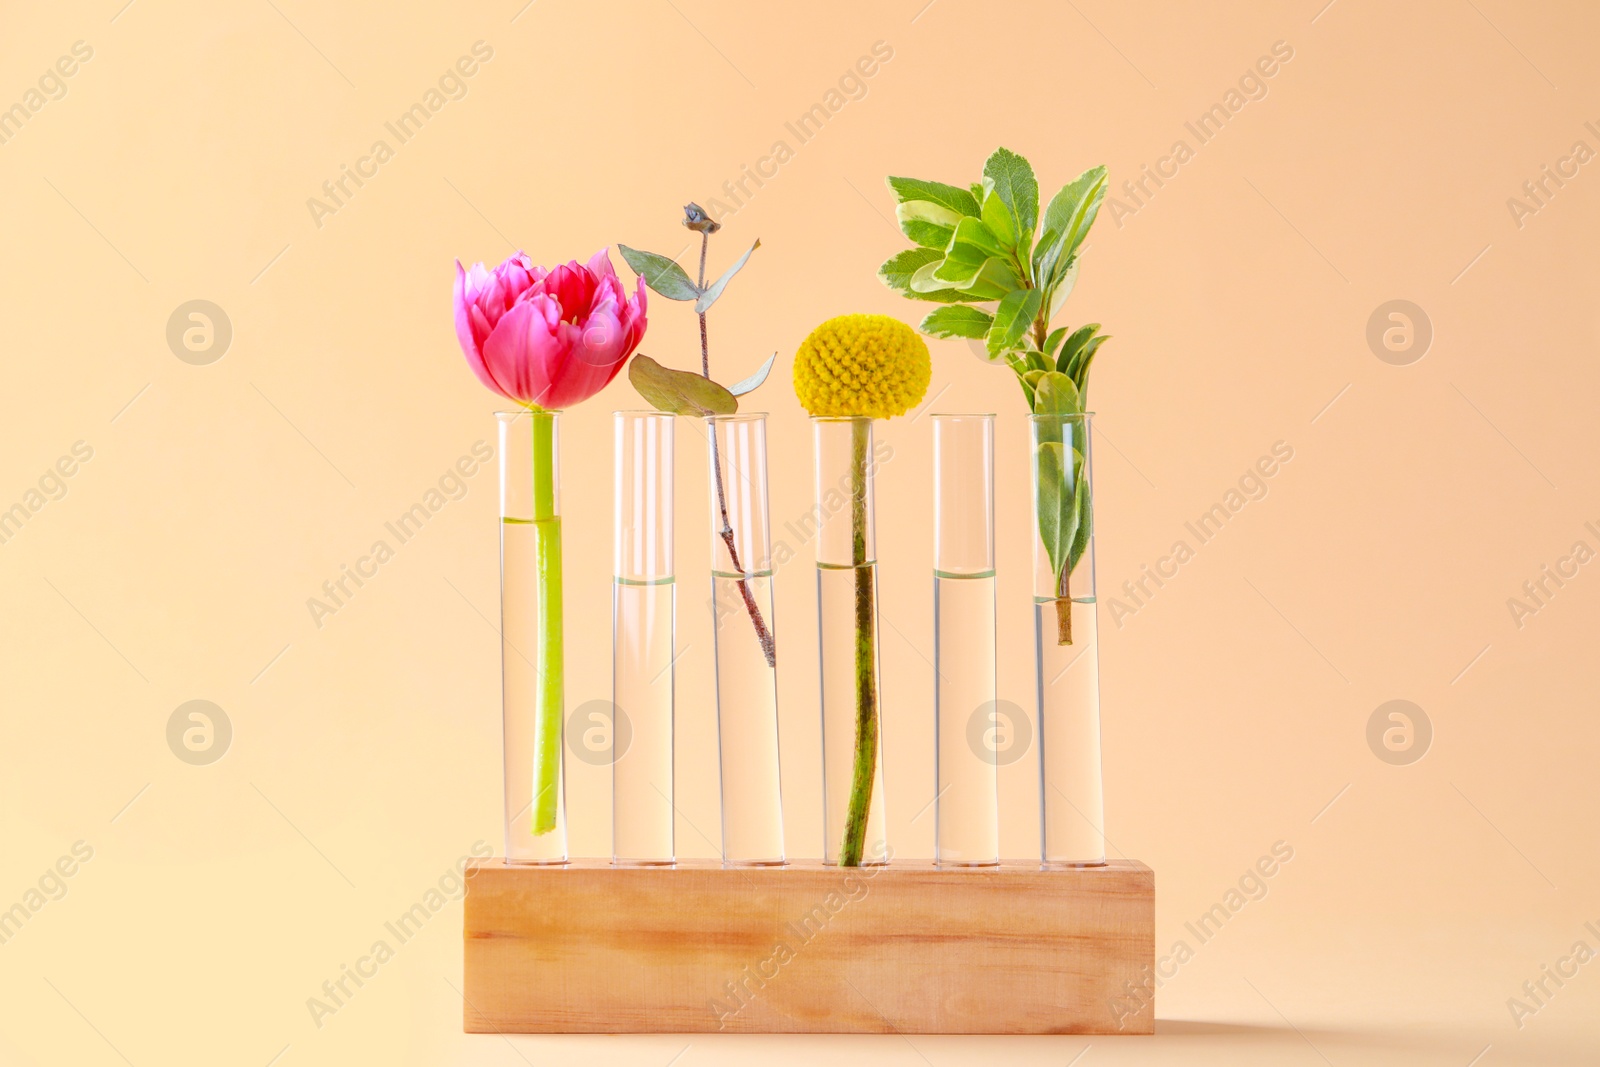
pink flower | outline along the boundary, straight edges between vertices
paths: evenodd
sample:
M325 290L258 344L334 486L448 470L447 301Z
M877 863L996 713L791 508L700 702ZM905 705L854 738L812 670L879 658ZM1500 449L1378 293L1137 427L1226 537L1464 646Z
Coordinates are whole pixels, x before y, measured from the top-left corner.
M480 262L467 271L458 261L453 303L458 338L470 367L487 387L515 402L550 410L566 408L597 394L617 375L642 338L646 328L646 293L641 279L631 300L609 262L609 248L602 248L584 267L573 261L550 270L535 265L520 251L489 272Z

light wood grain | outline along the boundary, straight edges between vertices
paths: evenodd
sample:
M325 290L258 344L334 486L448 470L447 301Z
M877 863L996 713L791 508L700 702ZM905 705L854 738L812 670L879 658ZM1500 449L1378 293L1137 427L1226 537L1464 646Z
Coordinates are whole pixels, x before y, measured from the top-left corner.
M484 1033L715 1032L968 1033L1152 1033L1154 1020L1154 873L1134 860L1099 868L1044 871L1019 865L975 870L942 870L907 864L847 870L812 863L760 869L727 869L703 862L669 868L616 868L600 863L576 863L563 868L516 867L491 859L470 867L465 908L465 1030Z

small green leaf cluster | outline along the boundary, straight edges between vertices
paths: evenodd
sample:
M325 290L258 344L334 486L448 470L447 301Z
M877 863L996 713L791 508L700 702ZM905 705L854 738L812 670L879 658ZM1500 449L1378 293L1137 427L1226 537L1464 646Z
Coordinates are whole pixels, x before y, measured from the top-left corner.
M1038 413L1061 412L1068 397L1076 402L1071 410L1082 411L1090 360L1105 338L1097 335L1098 326L1050 332L1049 324L1061 310L1075 285L1081 249L1106 194L1106 167L1089 169L1055 193L1040 215L1038 182L1026 158L1000 147L985 162L982 181L964 188L939 182L892 176L886 181L898 199L897 216L903 233L917 245L890 258L879 270L879 278L906 297L946 304L928 313L919 327L929 335L983 340L990 360L1007 363L1017 375L1031 409ZM974 305L994 303L992 311ZM1066 376L1068 384L1049 375Z
M1049 328L1075 287L1082 248L1106 194L1106 167L1091 167L1059 190L1040 213L1038 182L1028 160L1002 146L985 161L982 180L965 187L907 177L889 177L886 182L898 199L897 216L902 232L917 245L893 256L879 268L880 279L907 298L944 304L924 317L919 328L933 337L983 340L990 362L1003 362L1014 371L1032 413L1046 418L1037 426L1036 486L1039 533L1057 579L1057 597L1068 598L1068 575L1087 549L1092 525L1092 504L1086 476L1087 430L1081 415L1087 411L1088 375L1096 353L1106 339L1097 322L1077 328Z

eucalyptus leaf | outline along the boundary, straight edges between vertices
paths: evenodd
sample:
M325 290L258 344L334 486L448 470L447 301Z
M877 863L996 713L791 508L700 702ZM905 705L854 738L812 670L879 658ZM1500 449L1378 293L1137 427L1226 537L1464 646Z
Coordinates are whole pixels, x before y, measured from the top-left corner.
M995 313L994 323L987 337L987 346L991 355L1018 348L1038 312L1042 294L1036 289L1018 289L1008 293L1002 298Z
M922 321L919 328L929 335L942 338L958 337L981 340L986 335L992 323L992 316L978 308L962 305L953 305L939 308L929 313Z
M894 176L890 176L885 180L899 201L930 201L966 216L975 216L979 214L978 199L965 189L937 182Z
M758 238L752 245L739 259L699 296L695 305L696 314L704 314L718 299L731 279L742 269L754 251L761 246Z
M727 389L735 397L741 396L751 392L763 384L770 372L777 357L776 350L756 372Z
M738 406L737 399L728 389L698 374L666 368L643 353L634 356L629 365L630 382L643 398L658 410L677 415L703 416L736 413Z
M994 189L1015 219L1019 238L1024 234L1031 235L1037 223L1039 197L1037 180L1029 163L1021 156L1003 147L997 149L985 163L983 174L994 182Z
M910 290L912 277L919 268L942 259L943 255L940 250L919 247L904 250L893 256L880 267L878 273L879 278L892 289L903 291Z
M619 244L618 248L624 259L635 272L642 277L649 288L667 299L680 301L695 300L700 295L700 291L677 262L659 254L638 250Z
M1076 415L1082 412L1081 400L1076 385L1070 377L1063 373L1055 371L1046 371L1041 376L1035 387L1036 398L1033 411L1037 415Z

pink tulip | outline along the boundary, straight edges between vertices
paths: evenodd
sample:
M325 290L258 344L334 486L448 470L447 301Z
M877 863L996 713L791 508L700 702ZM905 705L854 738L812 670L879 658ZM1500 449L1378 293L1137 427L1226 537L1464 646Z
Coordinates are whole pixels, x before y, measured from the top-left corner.
M515 402L548 410L564 409L597 394L619 373L645 333L647 300L642 278L631 300L613 269L607 247L596 253L584 267L573 261L550 270L535 265L520 251L489 272L480 262L467 271L458 260L454 297L456 331L469 365L487 387Z

